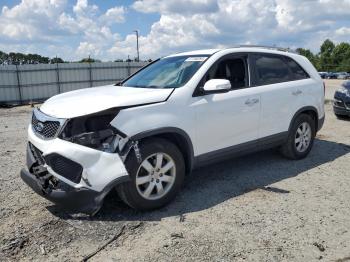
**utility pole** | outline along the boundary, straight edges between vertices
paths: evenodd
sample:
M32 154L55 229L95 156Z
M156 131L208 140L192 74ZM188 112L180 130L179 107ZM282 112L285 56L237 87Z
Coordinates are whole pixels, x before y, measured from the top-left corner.
M139 35L138 30L134 30L134 31L136 34L137 48L137 61L139 61L139 40L138 42Z

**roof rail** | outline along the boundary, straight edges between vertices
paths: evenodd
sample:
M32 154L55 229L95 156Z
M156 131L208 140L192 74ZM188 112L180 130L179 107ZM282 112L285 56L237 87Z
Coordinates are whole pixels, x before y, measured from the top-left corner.
M255 45L239 45L237 46L233 46L236 47L241 47L256 48L260 48L272 50L282 51L284 52L297 53L296 51L290 48L286 48L273 46Z

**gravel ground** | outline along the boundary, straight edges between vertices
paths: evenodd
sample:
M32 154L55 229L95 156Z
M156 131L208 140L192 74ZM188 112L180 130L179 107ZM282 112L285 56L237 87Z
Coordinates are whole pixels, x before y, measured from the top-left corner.
M326 89L325 96L326 99L333 100L334 96L334 91L335 93L336 89L340 88L341 85L344 80L333 79L325 80L324 81L326 85Z
M198 170L186 178L185 186L174 202L160 210L144 213L133 211L121 202L114 193L109 196L101 212L92 218L82 215L67 214L54 205L32 192L19 178L19 171L25 164L26 128L30 118L30 107L20 107L9 109L0 109L0 166L2 171L0 177L0 260L39 261L80 261L90 254L102 249L92 256L91 261L121 261L150 260L172 261L176 260L259 261L350 261L350 121L335 119L330 105L326 105L326 121L323 129L319 132L312 151L306 159L299 161L286 160L273 150L234 159Z

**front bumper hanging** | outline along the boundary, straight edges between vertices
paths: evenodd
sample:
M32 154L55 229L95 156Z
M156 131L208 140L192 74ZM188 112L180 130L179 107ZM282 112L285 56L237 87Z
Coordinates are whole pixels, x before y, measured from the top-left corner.
M92 215L96 213L101 208L104 198L117 184L129 181L129 177L126 171L122 169L123 165L119 157L114 154L110 154L83 147L72 143L60 140L55 141L50 141L51 146L45 147L48 142L44 141L44 146L37 142L37 138L30 137L27 147L27 168L21 170L20 175L23 181L38 194L65 209L70 211L86 213ZM39 150L40 147L46 154Z
M23 168L20 173L22 180L38 194L52 202L61 206L68 210L90 214L95 214L101 207L103 203L104 194L88 189L84 188L76 189L61 181L59 181L59 186L55 188L45 187L44 186L48 181L43 180L38 178L27 170Z
M96 213L101 207L103 203L104 196L109 192L110 188L106 187L101 193L88 188L76 188L58 179L48 172L47 168L44 165L44 158L36 154L40 154L34 150L32 145L28 143L27 150L27 158L26 156L28 170L23 168L20 173L22 180L38 194L43 197L63 207L67 210L92 214Z

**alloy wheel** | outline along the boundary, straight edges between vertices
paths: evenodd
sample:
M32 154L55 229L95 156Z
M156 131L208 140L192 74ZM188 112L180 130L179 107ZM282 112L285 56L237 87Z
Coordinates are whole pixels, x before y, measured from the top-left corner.
M138 169L135 180L138 193L144 198L148 200L156 200L161 198L167 194L174 184L176 175L176 168L174 160L170 156L165 153L160 152L151 155L144 159Z
M310 123L304 122L302 123L301 123L297 129L295 136L295 146L297 151L301 153L305 152L308 148L310 144L312 136Z

